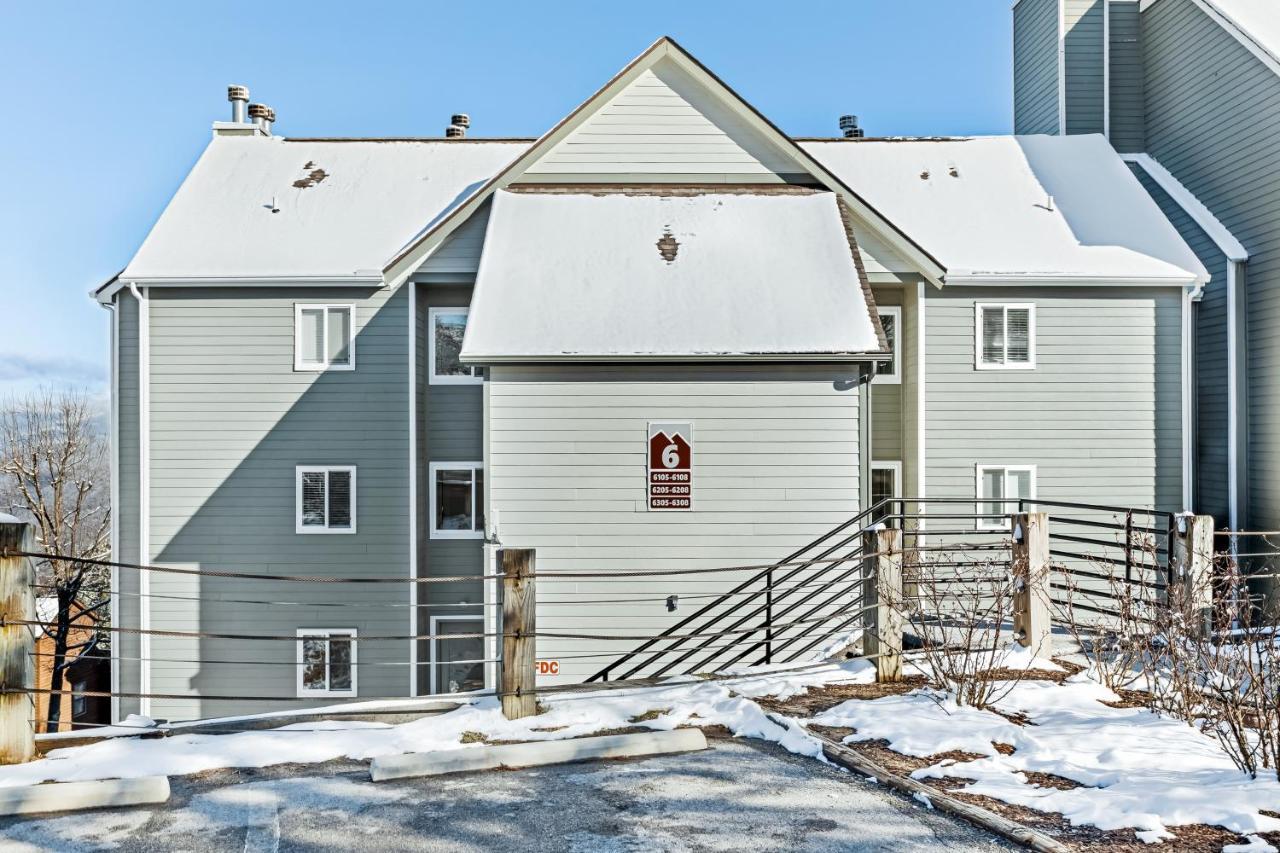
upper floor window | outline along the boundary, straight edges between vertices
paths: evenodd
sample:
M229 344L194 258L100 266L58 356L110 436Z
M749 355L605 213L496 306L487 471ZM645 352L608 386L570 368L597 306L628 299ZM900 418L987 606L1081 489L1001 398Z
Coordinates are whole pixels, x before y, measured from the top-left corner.
M429 344L429 383L434 384L475 384L483 381L481 368L461 364L460 356L469 310L468 308L441 308L429 308L430 339Z
M484 512L484 471L480 462L432 462L429 466L430 483L429 508L431 521L430 538L483 538L485 525Z
M879 308L879 318L887 340L891 354L888 360L878 362L876 375L874 381L883 384L901 384L900 366L901 362L900 354L901 350L900 342L901 330L902 308L894 306Z
M354 533L356 529L356 468L352 466L296 466L296 533Z
M976 369L1029 369L1035 367L1035 307L1031 304L977 304L976 309Z
M354 304L334 305L296 304L295 309L295 369L303 371L342 370L353 370L355 365L354 343Z
M980 518L977 525L981 529L1008 529L1009 523L1007 516L1025 510L1020 501L1033 499L1035 495L1035 467L1024 465L1013 466L1005 465L977 465L977 496L980 500L979 507Z

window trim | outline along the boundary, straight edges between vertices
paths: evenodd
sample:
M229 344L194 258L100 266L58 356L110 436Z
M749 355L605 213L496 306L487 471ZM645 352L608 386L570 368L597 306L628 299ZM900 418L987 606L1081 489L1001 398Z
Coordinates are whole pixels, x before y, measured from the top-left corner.
M357 664L358 644L358 628L298 628L296 632L297 640L296 665L296 688L298 698L332 696L353 697L358 695L358 668ZM351 688L347 690L335 690L328 686L331 682L330 673L330 656L326 647L326 687L322 689L306 688L304 684L304 639L322 638L329 639L335 635L349 637L351 650Z
M301 372L354 371L356 363L356 303L295 303L295 326L294 330L295 348L294 371ZM325 360L321 363L308 363L303 360L301 333L302 310L324 309L325 314L323 323ZM328 312L335 309L344 309L348 311L350 320L348 328L348 364L333 364L329 361L328 332Z
M484 631L485 614L481 612L473 614L434 614L430 616L429 628L431 636L428 653L430 695L441 695L438 680L437 665L444 662L438 659L438 645L439 623L450 621L477 621L482 625L481 630ZM446 695L466 695L484 691L486 687L482 687L475 691L464 691L457 694ZM486 655L482 652L482 658Z
M975 370L1033 370L1037 367L1036 303L1014 302L975 302L974 351ZM1004 326L1005 331L1004 344L1005 362L1001 364L987 364L982 361L982 315L984 310L998 308L1003 310L1005 319ZM1009 309L1028 309L1028 361L1013 363L1007 362L1008 344L1008 328L1007 315Z
M901 358L903 333L902 306L877 306L877 314L894 316L895 332L891 347L892 351L891 358L895 368L895 373L891 375L877 373L873 379L873 384L898 385L902 384L902 362Z
M902 491L902 476L903 464L901 460L872 460L870 464L870 471L881 470L891 470L894 474L894 483L893 494L889 497L900 500L903 496ZM896 526L892 524L888 526Z
M428 519L429 539L483 539L485 535L485 528L474 529L477 512L475 471L484 471L484 462L474 461L431 461L428 466ZM442 470L462 470L469 468L472 472L471 489L472 487L473 530L442 530L437 527L437 471Z
M976 527L980 530L1005 530L1008 526L1003 518L996 522L986 520L983 514L983 502L993 502L993 498L983 498L981 491L984 472L995 469L1004 470L1005 482L1007 486L1009 472L1027 471L1030 475L1030 493L1025 500L1034 501L1037 496L1037 466L1033 464L978 463L975 466L975 497ZM1001 499L1007 501L1012 499Z
M295 465L295 533L300 534L355 534L357 530L357 467L353 465ZM319 472L348 472L351 478L350 495L350 505L351 525L346 528L335 528L328 526L327 510L328 502L328 479L326 475L326 525L322 527L303 524L303 474Z
M427 371L428 383L434 385L478 385L484 383L484 377L482 373L476 373L481 369L473 365L468 367L473 373L469 376L455 376L437 375L436 370L436 340L435 327L437 315L446 314L461 314L467 317L469 322L469 306L452 307L446 306L437 306L428 308L428 356Z

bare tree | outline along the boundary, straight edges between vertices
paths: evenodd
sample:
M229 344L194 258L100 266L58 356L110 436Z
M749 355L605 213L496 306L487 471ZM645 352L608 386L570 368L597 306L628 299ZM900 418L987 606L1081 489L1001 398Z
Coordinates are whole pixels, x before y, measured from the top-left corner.
M37 566L38 582L56 593L57 617L43 629L55 640L47 730L57 730L61 712L61 692L67 668L98 645L98 633L72 646L69 641L72 631L101 619L101 609L107 605L109 574L104 568L83 561L110 557L109 443L99 415L86 391L43 391L8 399L0 411L0 506L34 524L40 546L46 551L66 558L40 560Z

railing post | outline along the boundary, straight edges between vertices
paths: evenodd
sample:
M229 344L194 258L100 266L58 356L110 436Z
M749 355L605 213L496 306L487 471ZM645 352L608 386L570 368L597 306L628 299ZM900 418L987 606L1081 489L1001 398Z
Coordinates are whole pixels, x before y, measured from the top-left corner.
M902 579L902 530L894 528L864 531L862 547L864 558L863 587L866 610L864 620L863 653L874 660L878 682L897 682L902 680L902 648L905 625Z
M536 678L536 612L535 579L531 576L535 570L535 553L533 549L508 549L501 550L500 559L503 570L502 628L503 634L500 688L502 712L508 720L537 715Z
M1015 581L1014 608L1014 628L1019 642L1037 654L1048 654L1051 632L1049 540L1048 535L1048 517L1046 513L1018 513L1012 519L1012 570Z
M30 624L36 621L34 589L35 581L34 561L29 558L16 556L16 552L33 552L34 538L30 525L18 522L10 516L0 515L0 765L31 761L35 754L35 701L34 630Z
M1200 636L1207 636L1212 632L1214 599L1213 590L1213 516L1187 514L1176 516L1177 529L1170 558L1170 575L1167 582L1168 600L1171 606L1182 607L1192 624L1188 626Z

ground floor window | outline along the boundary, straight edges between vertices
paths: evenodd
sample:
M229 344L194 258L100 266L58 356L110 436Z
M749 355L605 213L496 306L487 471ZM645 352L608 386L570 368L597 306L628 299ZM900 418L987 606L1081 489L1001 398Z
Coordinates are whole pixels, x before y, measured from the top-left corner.
M871 485L870 504L873 508L892 498L900 498L901 461L877 461L871 463ZM871 523L878 523L900 508L892 504L884 504L872 513Z
M977 493L980 518L977 526L983 529L1004 529L1008 527L1008 520L1002 516L1019 511L1019 500L1035 498L1035 467L1023 465L1014 466L1004 465L977 465Z
M429 464L430 474L429 510L430 514L430 534L432 538L482 538L484 534L484 470L480 462L433 462Z
M484 653L485 645L483 636L467 637L450 637L459 634L484 634L483 617L476 615L433 615L431 619L431 632L432 636L430 653L431 693L455 693L482 690L485 686Z
M329 696L333 695L354 696L357 691L356 656L356 629L298 629L298 677L297 690L299 696Z

